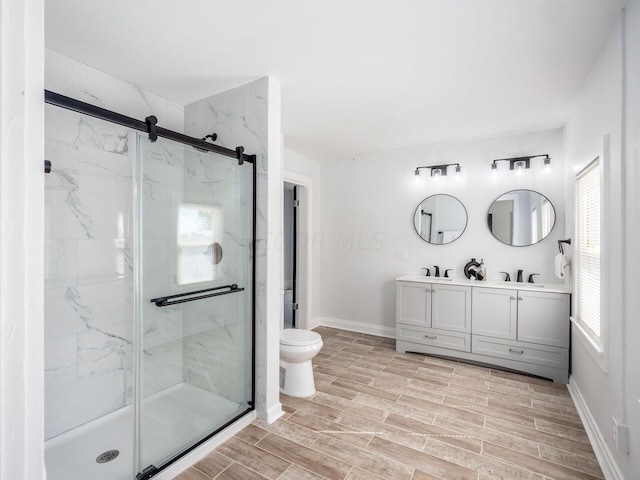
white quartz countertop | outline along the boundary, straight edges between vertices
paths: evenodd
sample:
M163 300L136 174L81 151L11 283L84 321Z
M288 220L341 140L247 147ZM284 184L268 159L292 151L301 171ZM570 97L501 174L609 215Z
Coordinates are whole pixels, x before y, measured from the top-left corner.
M520 282L488 281L480 281L472 279L460 278L450 278L427 276L405 275L396 278L396 281L427 283L435 284L433 283L479 287L496 288L514 290L523 290L544 292L553 293L571 293L570 287L562 283L526 283Z

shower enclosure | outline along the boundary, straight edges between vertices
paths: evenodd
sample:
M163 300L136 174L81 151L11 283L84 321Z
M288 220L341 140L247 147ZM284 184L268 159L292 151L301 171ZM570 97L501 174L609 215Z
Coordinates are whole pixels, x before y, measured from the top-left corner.
M170 464L252 410L254 403L254 200L255 176L254 157L244 154L242 147L230 150L157 127L152 116L143 122L48 92L46 156L52 165L46 181L47 282L45 286L46 356L46 466L49 480L101 479L122 480L151 478Z

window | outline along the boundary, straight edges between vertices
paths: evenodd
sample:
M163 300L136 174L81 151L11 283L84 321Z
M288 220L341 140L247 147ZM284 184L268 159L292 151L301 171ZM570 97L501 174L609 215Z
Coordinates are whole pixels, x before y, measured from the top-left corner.
M222 234L222 213L219 207L207 205L180 204L178 213L177 226L177 281L179 285L216 280L217 264L214 248L220 242Z
M601 216L601 177L600 160L597 158L576 176L576 234L577 238L575 250L576 276L576 320L582 328L597 345L601 346L601 238L600 234Z

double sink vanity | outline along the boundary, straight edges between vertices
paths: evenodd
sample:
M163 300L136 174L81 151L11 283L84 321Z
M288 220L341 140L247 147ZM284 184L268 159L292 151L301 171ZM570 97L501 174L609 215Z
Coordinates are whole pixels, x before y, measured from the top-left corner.
M396 279L396 350L401 353L412 352L436 355L497 366L547 378L559 383L568 383L570 335L570 291L561 284L541 284L510 282L496 282L416 276L402 276Z

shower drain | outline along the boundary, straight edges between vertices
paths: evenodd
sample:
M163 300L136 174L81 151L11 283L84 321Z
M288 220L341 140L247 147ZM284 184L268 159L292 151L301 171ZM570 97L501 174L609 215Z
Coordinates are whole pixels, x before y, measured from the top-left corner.
M99 463L105 463L109 462L113 460L119 456L119 450L109 450L102 453L96 457L96 462Z

